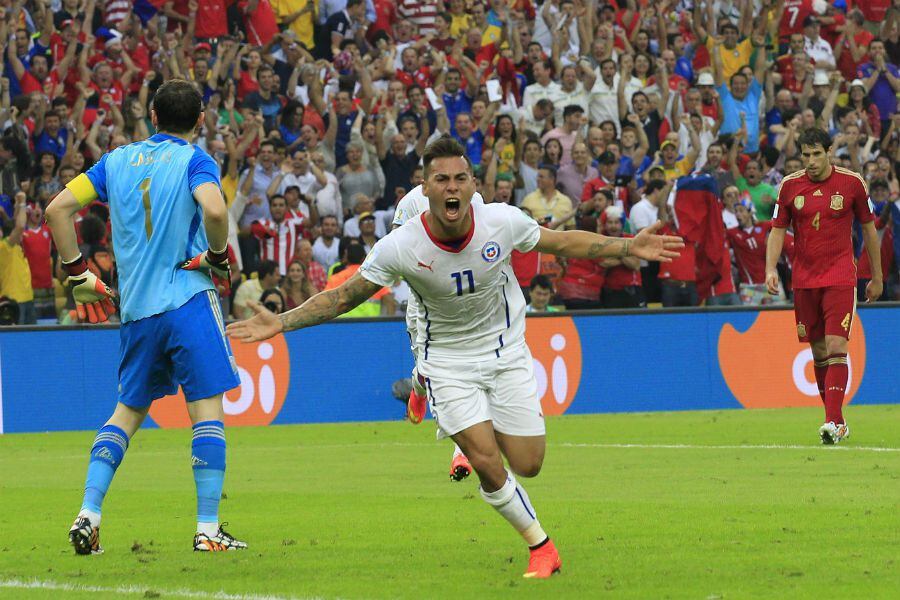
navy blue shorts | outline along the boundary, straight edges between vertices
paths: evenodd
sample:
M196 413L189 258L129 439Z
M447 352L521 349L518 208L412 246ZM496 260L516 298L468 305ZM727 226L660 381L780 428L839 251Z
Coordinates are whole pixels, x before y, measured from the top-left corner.
M215 396L238 386L240 382L235 362L224 331L224 324L217 295L213 290L198 293L178 309L123 324L120 329L121 352L118 383L118 401L132 408L145 408L158 398L176 393L179 383L188 402Z

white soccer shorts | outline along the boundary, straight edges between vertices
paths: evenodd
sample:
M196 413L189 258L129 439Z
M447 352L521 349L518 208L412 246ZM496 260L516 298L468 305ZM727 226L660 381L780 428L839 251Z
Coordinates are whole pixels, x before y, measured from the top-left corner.
M437 439L449 437L478 423L492 421L494 430L504 434L519 436L539 436L545 434L545 425L533 369L533 360L527 345L523 344L518 348L501 350L500 358L467 361L432 358L417 361L417 369L426 379L428 404L438 426Z

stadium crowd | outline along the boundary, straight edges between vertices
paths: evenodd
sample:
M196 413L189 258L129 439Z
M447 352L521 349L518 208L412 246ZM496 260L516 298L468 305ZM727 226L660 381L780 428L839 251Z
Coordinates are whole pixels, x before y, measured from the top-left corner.
M217 281L226 314L243 319L253 299L276 311L293 308L324 288L337 285L357 270L374 243L390 231L397 201L424 179L419 160L428 141L449 134L464 144L486 202L510 202L547 227L592 229L611 236L630 235L660 219L690 242L681 258L660 268L633 259L561 260L534 252L514 255L513 268L526 296L535 291L531 309L748 304L790 300L790 243L780 265L784 293L777 299L764 292L765 243L780 179L802 167L796 140L805 127L821 126L833 135L833 162L864 175L881 235L886 300L900 297L897 272L900 255L900 117L896 110L900 81L900 0L544 0L215 0L5 0L0 36L4 65L0 86L0 221L0 319L22 323L70 321L71 302L42 211L64 185L110 150L154 134L149 115L155 89L170 78L186 78L202 90L207 115L195 142L218 162L231 220L232 282ZM115 287L116 270L107 205L95 202L79 215L81 251L97 275ZM409 293L402 282L352 311L356 317L400 313ZM862 287L870 276L864 251L858 267Z

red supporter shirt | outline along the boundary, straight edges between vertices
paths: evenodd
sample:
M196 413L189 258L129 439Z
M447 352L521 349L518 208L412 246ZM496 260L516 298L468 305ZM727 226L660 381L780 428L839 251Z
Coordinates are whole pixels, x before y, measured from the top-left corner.
M863 0L856 3L858 8L863 14L866 20L870 22L879 23L885 20L887 12L891 4L891 0Z
M251 225L251 232L259 241L261 259L272 261L279 265L279 274L286 275L288 265L293 258L295 254L297 240L302 237L304 225L303 219L287 218L278 223L271 219L265 219L254 221Z
M669 279L677 281L696 281L696 251L695 246L691 243L686 243L684 247L679 250L680 256L674 259L669 263L660 263L659 279ZM659 234L674 235L679 235L670 225L666 225L659 230Z
M216 38L227 35L228 31L227 22L227 9L225 0L198 0L198 6L195 24L195 37L200 38Z
M787 40L793 33L803 33L803 23L806 18L813 13L813 0L786 0L784 12L779 25L779 35L782 40Z
M33 289L47 289L53 287L51 267L51 251L52 241L49 227L45 224L36 229L26 228L22 235L23 250L31 271L31 284Z
M871 222L874 218L868 199L868 193L862 177L853 171L833 166L831 175L825 181L813 182L804 171L785 177L780 186L772 226L782 228L792 226L795 238L795 252L793 260L793 288L800 289L846 286L855 286L857 278L851 235L852 224L855 217L861 224Z
M864 63L869 62L870 58L868 52L862 56L859 61L854 61L851 52L849 43L846 38L842 42L842 52L837 64L838 69L848 82L855 79L858 67ZM874 35L867 31L862 29L853 37L857 47L868 47L874 38Z
M518 283L521 288L529 288L531 279L538 274L540 265L540 253L536 251L532 251L525 253L513 250L511 254L510 261L512 267Z
M766 221L754 225L749 231L739 227L728 229L726 233L737 263L741 283L750 284L759 284L765 282L765 266L766 240L768 233L771 229L771 221Z
M604 269L596 259L567 258L564 276L558 282L557 289L560 296L568 300L599 300L601 290L604 284Z
M395 73L395 78L404 84L407 88L413 85L417 85L423 88L428 88L432 86L432 79L429 67L422 67L413 73L401 69L397 69Z
M275 13L269 1L270 0L259 0L255 11L251 13L247 11L249 0L241 0L238 4L239 9L244 13L244 20L248 41L252 46L265 46L276 34L280 33Z
M617 290L621 290L629 286L640 286L642 283L640 270L633 270L622 264L615 266L606 268L605 279L603 287L607 289ZM633 238L634 236L630 234L623 234L622 238Z

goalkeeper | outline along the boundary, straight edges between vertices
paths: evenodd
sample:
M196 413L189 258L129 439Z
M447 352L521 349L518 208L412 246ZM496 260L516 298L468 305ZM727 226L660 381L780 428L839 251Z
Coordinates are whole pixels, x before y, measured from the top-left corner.
M222 393L239 385L235 363L224 333L224 324L211 273L228 278L226 205L220 187L219 170L213 158L191 143L195 129L204 121L200 95L188 81L172 80L158 88L150 114L158 133L143 141L118 148L104 155L91 169L73 179L48 207L45 213L73 292L79 319L93 323L102 322L115 310L112 291L90 271L79 252L72 217L79 209L98 198L110 206L113 246L119 271L121 323L117 405L109 421L99 430L91 449L82 507L68 535L77 554L100 554L99 531L103 499L132 439L155 399L175 393L182 385L193 430L191 461L197 492L197 527L193 545L196 552L243 549L247 546L221 529L217 517L224 477L226 448Z

